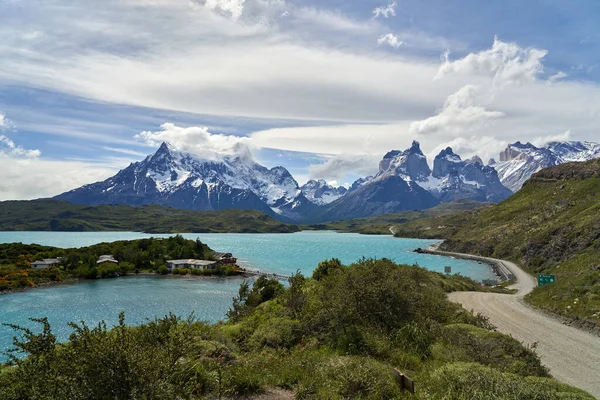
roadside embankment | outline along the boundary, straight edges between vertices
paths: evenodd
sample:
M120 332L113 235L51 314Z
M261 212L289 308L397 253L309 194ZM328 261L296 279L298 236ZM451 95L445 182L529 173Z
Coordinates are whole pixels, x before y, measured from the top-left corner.
M438 250L440 243L428 247L427 249L418 249L414 251L419 253L436 255L476 261L490 265L490 266L499 279L499 281L511 281L516 279L515 275L511 271L506 265L505 261L473 255L449 252Z

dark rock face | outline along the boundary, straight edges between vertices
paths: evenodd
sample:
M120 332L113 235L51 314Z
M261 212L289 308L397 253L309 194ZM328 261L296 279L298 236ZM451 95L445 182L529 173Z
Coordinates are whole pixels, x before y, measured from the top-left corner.
M370 216L387 213L417 209L424 209L433 207L439 204L438 200L414 182L408 182L398 176L388 175L362 186L329 205L321 219L329 221Z

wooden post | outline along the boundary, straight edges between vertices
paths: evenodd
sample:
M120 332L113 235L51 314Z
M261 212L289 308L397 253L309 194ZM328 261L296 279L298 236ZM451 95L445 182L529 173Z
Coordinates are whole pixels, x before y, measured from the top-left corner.
M414 385L414 381L398 370L394 368L394 377L396 381L399 386L401 391L405 390L410 392L412 394L416 393L415 392Z

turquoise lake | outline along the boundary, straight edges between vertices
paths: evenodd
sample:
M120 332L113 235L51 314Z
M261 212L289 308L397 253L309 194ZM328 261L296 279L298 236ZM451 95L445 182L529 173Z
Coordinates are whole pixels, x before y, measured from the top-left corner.
M0 295L0 323L10 323L31 327L30 317L47 317L60 340L66 339L71 330L66 323L84 320L92 326L105 319L110 326L118 321L118 312L125 311L127 324L139 324L150 318L164 316L170 312L186 317L193 312L196 318L210 322L216 322L224 318L242 279L205 279L140 276L104 280L80 282L35 289L22 292ZM183 234L185 238L194 239L198 238L215 250L231 252L238 257L241 266L267 272L288 275L298 270L309 277L319 261L335 257L346 263L352 263L362 257L389 258L399 263L416 264L431 270L443 272L445 266L452 266L452 272L478 280L493 279L494 275L489 266L471 261L414 253L413 249L426 247L436 241L411 239L398 239L391 236L374 236L329 232L301 232L292 234ZM92 232L76 233L54 232L0 232L0 243L20 242L31 243L67 248L91 245L96 243L152 237L167 237L171 235L152 235L130 232ZM0 351L6 350L12 344L13 330L0 325Z

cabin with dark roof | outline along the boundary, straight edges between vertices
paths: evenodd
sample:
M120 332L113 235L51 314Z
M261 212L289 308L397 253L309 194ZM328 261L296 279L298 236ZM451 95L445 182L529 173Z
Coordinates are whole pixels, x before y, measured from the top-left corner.
M213 256L214 258L219 265L234 265L237 263L237 259L231 254L233 253L215 252L214 251Z

